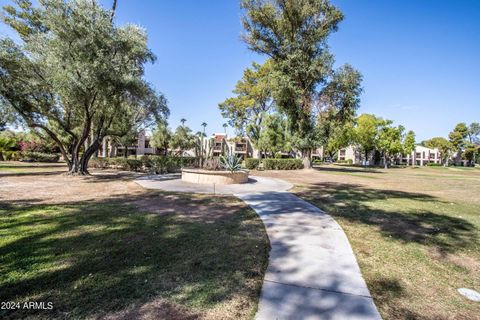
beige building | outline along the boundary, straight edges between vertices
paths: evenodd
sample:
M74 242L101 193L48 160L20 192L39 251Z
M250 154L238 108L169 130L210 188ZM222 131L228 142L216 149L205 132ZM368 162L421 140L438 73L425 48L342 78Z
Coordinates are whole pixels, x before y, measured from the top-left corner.
M414 151L406 157L401 157L401 164L415 165L419 166L423 166L429 164L429 163L440 164L442 163L440 151L436 148L434 149L421 146L416 146Z
M139 135L136 142L130 146L124 146L115 144L110 137L105 137L99 149L99 156L104 157L111 156L109 157L121 156L125 155L125 147L126 149L127 156L134 155L147 155L162 154L164 150L155 148L150 145L150 138L143 130Z
M441 164L441 155L438 149L429 148L417 145L414 151L405 157L400 155L392 161L396 164L401 164L423 166L429 163ZM363 164L372 165L374 164L379 165L383 165L383 160L381 156L376 157L375 154L377 151L370 152L367 162L365 164L365 155L360 149L354 146L349 146L338 151L338 160L343 161L350 161L354 164L365 165ZM375 159L377 159L377 163L375 163Z

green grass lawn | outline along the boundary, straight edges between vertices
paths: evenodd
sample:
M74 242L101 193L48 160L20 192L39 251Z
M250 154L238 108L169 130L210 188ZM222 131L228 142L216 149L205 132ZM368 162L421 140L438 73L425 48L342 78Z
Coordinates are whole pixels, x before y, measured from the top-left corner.
M207 211L210 205L220 206L239 202L233 198L179 195L154 194L152 199L161 207L163 198L175 197L176 205L174 212L160 214L148 209L143 210L111 200L97 201L86 203L54 205L11 205L0 201L0 301L53 301L53 311L0 310L0 319L95 318L119 314L134 319L140 308L159 308L151 318L184 318L202 316L232 319L253 317L268 257L268 242L263 225L255 213L244 206L234 209L232 214L192 217L189 213Z
M343 172L345 178L330 179L338 172L321 171L318 182L300 185L295 189L298 195L313 203L333 216L346 232L354 250L367 283L384 319L480 319L480 303L470 301L458 294L457 289L464 287L480 290L480 208L479 204L480 176L477 169L463 170L464 176L458 176L459 171L442 168L424 168L412 170L408 169L381 170L381 173L366 173L364 178L357 172Z
M0 176L4 175L20 175L24 174L27 175L32 174L54 172L63 171L67 171L67 165L61 162L53 163L34 163L30 162L8 161L0 161Z
M395 320L400 319L480 319L480 303L468 300L458 293L456 289L464 287L480 291L480 170L476 168L448 168L438 167L375 169L329 165L325 165L312 170L285 172L259 172L255 174L286 179L295 184L294 193L322 209L334 217L346 232L373 298L383 318Z

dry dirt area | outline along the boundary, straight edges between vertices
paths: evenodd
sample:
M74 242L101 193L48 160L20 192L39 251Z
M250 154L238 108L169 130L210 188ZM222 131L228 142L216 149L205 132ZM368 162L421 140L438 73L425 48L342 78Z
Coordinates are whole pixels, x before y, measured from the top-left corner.
M23 311L11 312L0 311L0 319L29 318L33 319L80 318L131 319L250 319L254 316L268 256L268 240L262 223L256 214L240 201L231 197L167 193L145 190L132 181L138 174L126 172L93 170L90 177L78 177L64 176L64 165L3 163L0 167L0 236L0 254L5 258L0 263L0 301L21 301L34 298L54 300L55 310L50 313L39 313Z

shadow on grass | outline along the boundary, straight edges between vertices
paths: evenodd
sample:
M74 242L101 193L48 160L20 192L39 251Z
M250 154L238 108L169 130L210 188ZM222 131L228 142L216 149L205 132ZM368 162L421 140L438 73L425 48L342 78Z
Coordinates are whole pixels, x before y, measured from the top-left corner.
M1 168L22 169L43 168L63 168L63 167L67 168L67 167L66 163L47 163L29 164L25 165L22 161L18 164L14 163L10 164L10 163L7 164L0 162L0 170Z
M26 176L24 177L30 176L34 177L35 176L48 176L59 175L63 174L67 172L67 170L63 171L58 170L56 171L40 171L36 172L34 171L20 172L16 172L0 171L0 178L3 177L15 177Z
M90 318L107 317L132 319L140 316L154 318L196 319L202 315L197 312L239 297L244 304L242 313L253 309L260 290L268 255L268 242L261 222L252 211L238 204L232 206L230 198L206 199L191 199L186 195L152 193L138 196L124 195L117 198L85 203L73 203L61 205L30 205L0 201L0 234L4 240L0 248L0 301L53 301L54 310L0 310L0 318Z
M398 191L373 189L354 184L324 182L310 185L297 192L299 196L315 204L332 216L354 222L377 227L383 236L406 242L415 242L427 246L433 247L443 254L464 248L478 241L478 231L472 223L465 219L442 213L438 208L450 205L434 197L424 194ZM383 204L373 206L372 204L378 204L384 200Z
M317 166L312 168L320 172L324 171L327 172L339 172L348 174L349 173L369 173L382 174L383 172L370 167L362 167L354 166L356 167L338 166L333 165L329 166Z

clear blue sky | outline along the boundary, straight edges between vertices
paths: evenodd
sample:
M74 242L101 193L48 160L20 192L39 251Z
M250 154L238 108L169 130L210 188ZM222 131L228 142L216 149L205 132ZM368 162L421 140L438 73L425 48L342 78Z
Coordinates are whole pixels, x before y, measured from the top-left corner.
M364 92L359 113L366 112L390 119L416 132L418 141L435 136L446 136L456 123L480 121L480 0L407 0L403 1L391 0L332 0L346 14L338 32L331 37L330 44L338 65L348 62L361 71L364 77ZM148 31L150 47L158 57L157 62L147 68L146 78L167 97L171 111L170 124L176 128L181 118L186 118L189 126L196 131L201 129L200 124L204 121L208 123L207 132L222 132L223 120L216 105L230 95L237 80L241 78L243 70L254 60L261 62L263 58L251 53L240 40L241 31L239 2L235 0L134 1L118 0L117 23L133 22L142 26ZM110 7L112 0L101 0ZM5 27L1 26L0 33L5 34ZM10 1L0 0L1 6Z

